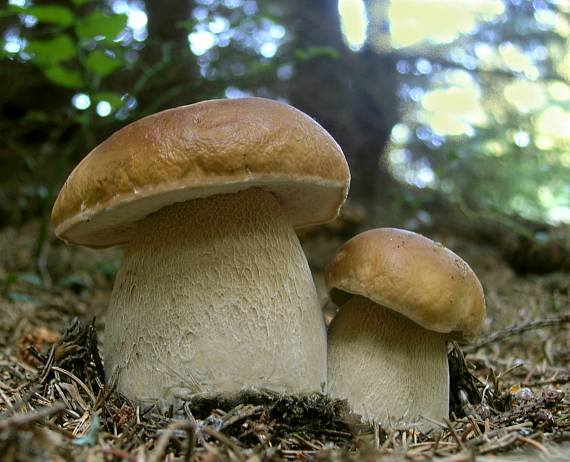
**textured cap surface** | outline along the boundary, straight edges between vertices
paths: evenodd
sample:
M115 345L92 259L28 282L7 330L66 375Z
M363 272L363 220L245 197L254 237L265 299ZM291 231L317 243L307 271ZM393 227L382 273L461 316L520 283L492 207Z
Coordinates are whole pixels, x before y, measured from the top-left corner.
M338 304L342 303L349 293L366 297L378 304L402 314L427 329L448 334L460 341L469 341L478 334L485 316L485 301L482 287L476 275L464 260L439 243L413 232L391 228L383 228L367 231L349 240L340 250L327 270L327 281L332 299Z
M310 117L291 106L262 98L247 98L231 100L212 100L167 110L139 120L121 129L90 152L73 171L62 188L52 211L52 220L57 236L69 242L94 247L103 247L128 242L135 222L164 207L174 203L217 194L235 192L252 187L259 187L273 192L293 226L298 227L326 222L334 218L347 195L350 175L342 150L330 135Z

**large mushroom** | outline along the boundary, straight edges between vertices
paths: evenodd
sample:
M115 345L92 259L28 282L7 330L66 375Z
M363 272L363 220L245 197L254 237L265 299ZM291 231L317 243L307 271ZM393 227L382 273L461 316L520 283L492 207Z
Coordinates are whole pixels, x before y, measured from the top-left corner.
M139 400L172 400L178 396L204 392L224 393L252 387L295 393L321 390L326 380L326 334L311 273L293 228L332 220L346 197L350 176L343 152L327 132L310 117L286 104L259 98L235 100L213 100L168 110L145 118L124 127L89 153L69 176L53 208L52 219L56 234L69 243L98 248L122 244L127 248L114 287L107 315L104 337L104 356L107 379L128 397Z
M477 335L485 315L484 294L479 280L465 261L444 246L416 233L392 228L382 228L365 232L349 240L339 251L328 269L327 280L332 300L342 307L329 328L328 349L328 389L332 396L347 399L354 409L366 419L380 422L387 426L399 424L416 426L421 429L429 428L432 423L420 417L438 421L448 415L449 381L446 340L451 339L466 342Z

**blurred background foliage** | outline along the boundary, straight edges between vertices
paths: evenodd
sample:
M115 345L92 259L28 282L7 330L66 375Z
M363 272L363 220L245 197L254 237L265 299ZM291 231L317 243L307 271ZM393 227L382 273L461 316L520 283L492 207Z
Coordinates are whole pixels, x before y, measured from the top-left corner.
M347 154L353 176L351 197L365 206L374 225L400 225L415 228L452 220L479 223L506 230L533 243L549 240L553 229L563 230L565 243L570 219L570 2L566 0L291 0L286 2L274 0L9 0L0 11L0 224L19 223L36 216L43 219L36 252L39 257L43 248L53 197L72 168L90 149L122 125L159 110L214 97L262 96L284 100L307 112L332 133Z

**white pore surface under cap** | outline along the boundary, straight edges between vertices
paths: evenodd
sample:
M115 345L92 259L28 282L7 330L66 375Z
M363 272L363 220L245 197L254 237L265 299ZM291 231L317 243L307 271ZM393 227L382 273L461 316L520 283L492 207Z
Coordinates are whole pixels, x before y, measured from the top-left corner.
M279 203L271 193L257 188L233 194L220 195L172 205L142 220L127 249L115 283L106 322L104 354L107 380L116 383L119 391L135 400L171 400L176 396L203 392L226 393L250 387L267 388L288 393L320 391L326 380L326 334L316 293L306 259L292 227L283 216Z

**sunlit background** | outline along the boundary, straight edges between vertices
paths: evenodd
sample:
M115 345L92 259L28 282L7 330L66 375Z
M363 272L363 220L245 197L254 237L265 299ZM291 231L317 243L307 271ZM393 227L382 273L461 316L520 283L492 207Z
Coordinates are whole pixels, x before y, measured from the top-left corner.
M570 222L570 41L570 2L475 0L466 2L394 0L385 6L389 24L387 34L376 31L367 36L368 21L363 1L341 0L339 4L343 34L351 49L358 51L368 38L379 49L402 49L404 58L396 62L397 70L402 76L400 95L405 107L402 120L392 128L388 160L391 170L399 179L420 188L431 187L461 194L462 187L497 189L479 192L494 206L502 205L513 212L532 219L545 219L551 222ZM503 25L514 20L513 8L527 9L526 23L516 24L519 34L537 34L535 38L522 45L509 40ZM460 167L465 163L473 163L474 178L455 178L453 174L469 173ZM500 182L488 185L485 175L491 174L502 177Z
M337 7L339 24L344 42L352 54L371 53L393 57L399 103L397 124L393 125L385 154L377 153L380 165L409 187L446 193L460 206L520 216L532 220L544 220L553 224L570 222L570 3L566 0L390 0L339 0ZM74 20L64 10L47 12L29 0L9 0L9 7L18 14L19 23L3 30L4 58L34 62L54 84L76 89L69 103L78 114L92 112L99 118L126 120L140 109L137 92L107 88L101 82L122 67L136 66L141 52L148 46L148 19L144 1L110 0L106 4L110 11L126 19L111 36L91 34L87 21L77 32L80 42L72 42L66 34L40 42L27 40L28 32L43 22L68 27ZM335 59L335 49L324 47L290 51L291 32L277 3L251 0L196 0L189 18L180 18L176 25L186 30L187 46L194 56L203 80L224 82L223 97L234 98L255 94L288 99L268 85L256 89L246 85L251 68L274 67L273 81L286 82L296 78L296 63L325 55ZM65 62L75 57L74 47L82 47L82 62L98 76L96 83ZM43 53L54 53L58 56L44 59ZM372 82L381 76L367 75Z

